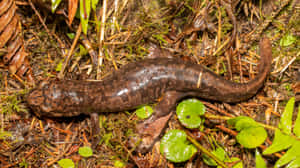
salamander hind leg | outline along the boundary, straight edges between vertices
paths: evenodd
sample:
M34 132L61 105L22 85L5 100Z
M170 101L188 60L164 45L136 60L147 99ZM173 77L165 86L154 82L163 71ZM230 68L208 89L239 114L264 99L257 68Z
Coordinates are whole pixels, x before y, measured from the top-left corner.
M131 137L129 141L129 146L136 148L136 151L141 153L145 153L149 151L155 143L158 139L159 141L160 136L163 132L167 126L168 121L172 117L174 109L178 100L184 96L183 93L176 92L174 91L170 91L165 94L162 100L158 103L154 109L154 114L149 118L140 123L136 126L136 133L137 131L139 137Z

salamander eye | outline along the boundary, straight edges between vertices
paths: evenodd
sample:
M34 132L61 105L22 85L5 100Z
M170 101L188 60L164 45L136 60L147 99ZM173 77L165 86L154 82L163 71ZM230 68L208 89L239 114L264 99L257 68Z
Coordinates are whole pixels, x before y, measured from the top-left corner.
M44 81L40 82L40 83L38 87L40 88L40 89L45 87L45 86L49 84L49 82L47 81Z

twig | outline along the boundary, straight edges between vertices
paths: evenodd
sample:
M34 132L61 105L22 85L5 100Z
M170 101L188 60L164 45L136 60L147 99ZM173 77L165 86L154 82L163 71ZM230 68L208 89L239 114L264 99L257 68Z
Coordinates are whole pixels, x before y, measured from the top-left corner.
M237 136L238 134L238 132L232 130L223 126L224 125L217 125L216 128L218 128L223 131L227 133L228 133L233 136Z
M94 49L92 45L92 44L87 36L83 34L82 38L83 36L83 39L81 41L84 46L87 50L91 58L93 65L97 65L97 53Z
M231 38L227 38L227 40L220 46L219 47L213 54L213 56L217 56L215 55L220 54L223 52L222 49L225 48L230 41ZM221 51L222 51L222 52L221 53ZM219 52L220 52L220 53L219 54Z
M237 136L238 133L237 132L225 127L221 125L217 125L219 126L215 126L218 128L225 132L226 132L232 135L233 136ZM282 155L278 153L274 153L275 156L279 158L282 156ZM268 148L264 145L260 145L259 147L264 150L264 149Z
M35 13L38 17L43 26L47 32L47 33L51 35L50 37L54 37L59 43L62 48L65 48L65 45L64 44L56 34L51 32L47 27L41 16L37 10L36 9L34 5L31 0L28 0L29 3L31 7L34 11Z
M114 32L117 28L119 26L115 26L117 25L117 20L118 6L119 2L118 4L118 0L114 0L114 8L113 21L113 25L112 34L114 34Z
M228 120L234 118L234 117L221 116L209 114L205 114L205 116L204 114L205 118L212 119L224 120ZM276 130L277 128L273 126L258 122L257 123L265 128L272 130Z
M259 40L260 38L260 37L263 32L273 21L279 14L291 1L292 0L286 0L279 8L278 10L272 13L271 14L271 18L266 20L261 24L255 28L252 32L258 32L256 33L250 37L248 41L245 45L246 45L245 50L246 52L258 38Z
M53 160L48 162L47 165L48 166L50 167L52 165L56 162L68 152L69 152L69 151L71 148L73 144L71 143L67 145L60 154L57 155ZM77 135L77 131L74 131L76 134L73 134L72 139L71 138L70 142L73 142L75 138L77 138L78 135Z
M297 56L293 57L289 62L280 72L281 74L293 63L296 59L299 54L297 54Z
M101 27L100 31L99 44L99 53L98 57L97 74L97 79L100 79L101 68L100 67L102 66L103 62L103 55L104 57L103 49L103 45L105 29L106 14L107 4L107 0L103 0L102 13Z
M234 117L232 114L228 113L225 111L207 102L202 102L204 105L208 107L221 113L229 117Z
M126 146L123 142L119 142L124 150L126 151L129 156L134 162L138 167L138 168L142 168L144 166L142 165L138 162L138 161L133 155L132 153Z
M80 24L77 30L75 38L72 44L71 48L68 53L67 57L66 57L61 69L61 70L58 75L59 80L60 79L63 79L64 75L64 70L65 72L66 66L67 66L70 59L77 43L79 38L81 34L82 28L81 24Z

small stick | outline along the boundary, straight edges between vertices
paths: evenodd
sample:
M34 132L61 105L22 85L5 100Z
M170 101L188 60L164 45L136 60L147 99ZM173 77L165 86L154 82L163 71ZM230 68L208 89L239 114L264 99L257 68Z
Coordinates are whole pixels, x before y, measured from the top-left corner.
M69 61L71 57L76 45L81 34L82 28L81 24L80 24L77 30L75 38L72 44L71 48L68 53L67 57L66 57L64 62L62 66L62 68L58 75L59 80L60 79L63 79L64 75L64 72Z
M228 113L225 111L207 102L201 102L208 107L221 113L225 115L230 117L234 117L232 114Z
M277 11L271 13L271 17L270 19L266 19L263 23L259 24L260 25L256 27L252 32L247 35L249 38L248 42L246 44L245 51L246 51L251 47L253 42L255 42L258 38L259 40L261 35L264 31L273 21L280 13L291 1L292 0L286 0L286 1L282 3L282 4ZM258 32L253 35L252 35L251 34L255 32ZM251 35L251 37L249 37L250 35Z
M97 79L100 79L100 75L101 71L100 67L102 66L103 62L103 55L104 57L103 49L103 45L105 29L106 14L107 4L107 0L103 0L102 14L101 27L99 41L99 53L98 57L97 74Z

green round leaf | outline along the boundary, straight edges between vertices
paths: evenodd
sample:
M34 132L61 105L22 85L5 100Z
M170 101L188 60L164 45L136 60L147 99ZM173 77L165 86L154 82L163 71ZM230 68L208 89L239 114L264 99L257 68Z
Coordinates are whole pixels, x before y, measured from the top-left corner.
M195 99L189 99L181 102L177 107L176 111L178 118L182 125L183 125L188 128L198 128L201 124L203 120L200 115L204 115L205 111L205 106L199 100Z
M78 152L81 156L85 157L89 157L93 155L93 151L92 150L89 146L84 146L86 147L80 147Z
M247 117L245 118L243 118L236 122L236 123L235 127L237 131L242 131L240 130L246 129L250 127L257 127L259 126L256 121L251 118Z
M138 108L136 111L136 115L141 119L145 119L151 116L153 112L153 110L151 106L145 106Z
M63 168L74 168L75 166L74 162L70 159L62 159L58 161L59 166L61 166Z
M236 130L240 131L240 130L250 127L255 127L259 126L252 118L244 116L241 116L237 117L227 120L227 123L230 125L234 126Z
M187 136L185 132L181 130L178 130L174 129L176 130L171 130L166 133L163 137L161 141L160 147L160 151L162 155L163 155L169 160L176 163L181 162L183 162L189 160L197 151L196 147L188 142L186 138Z
M263 127L258 126L256 127L251 127L244 129L240 132L239 133L236 137L237 141L246 148L254 148L260 145L264 142L267 137L267 133Z

